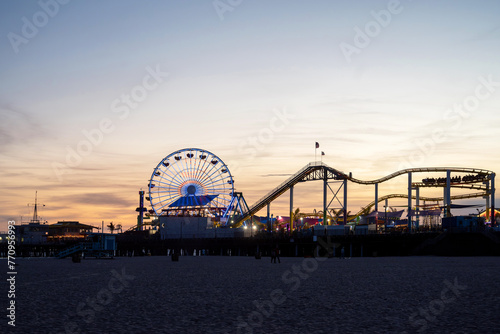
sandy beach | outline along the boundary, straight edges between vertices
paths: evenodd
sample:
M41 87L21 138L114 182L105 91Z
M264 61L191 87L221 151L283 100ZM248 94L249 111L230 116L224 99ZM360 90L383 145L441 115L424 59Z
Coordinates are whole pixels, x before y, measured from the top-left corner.
M494 257L468 258L421 257L354 258L348 259L281 258L281 264L271 264L269 258L256 259L249 257L182 256L178 262L172 262L169 257L141 257L106 260L83 259L81 263L74 263L69 259L35 258L17 259L15 328L7 324L8 318L3 317L2 332L23 333L143 333L153 332L170 333L433 333L499 333L498 307L500 300L498 278L500 274L499 259ZM7 294L8 286L3 279L2 296ZM6 268L6 259L1 259L0 263ZM3 308L5 313L7 302L4 297Z

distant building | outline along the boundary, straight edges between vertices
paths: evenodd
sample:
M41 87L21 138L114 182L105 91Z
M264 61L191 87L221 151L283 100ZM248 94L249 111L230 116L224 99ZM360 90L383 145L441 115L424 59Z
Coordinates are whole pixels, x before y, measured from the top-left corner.
M96 227L90 225L82 224L77 221L60 221L55 224L49 225L49 231L47 240L50 242L75 241L82 240L96 228Z
M444 217L442 220L442 228L454 232L475 232L484 229L484 218L479 217L475 216L455 216L451 217Z
M8 239L7 240L8 236L9 236L7 231L5 231L0 232L0 244L3 243L7 243Z
M175 239L218 238L249 237L253 235L253 230L245 227L235 228L214 228L214 224L211 217L183 217L161 216L159 217L160 227L160 233L161 239Z
M38 244L42 244L47 243L49 234L49 224L45 223L35 222L31 222L29 223L16 226L16 238L20 243L25 244L31 244L33 245Z

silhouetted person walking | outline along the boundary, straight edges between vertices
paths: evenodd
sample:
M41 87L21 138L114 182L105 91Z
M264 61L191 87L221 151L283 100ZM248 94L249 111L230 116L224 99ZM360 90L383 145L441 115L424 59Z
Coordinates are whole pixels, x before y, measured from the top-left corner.
M280 251L277 245L275 249L275 254L274 263L276 263L276 258L278 261L278 263L280 263L280 259L279 255Z

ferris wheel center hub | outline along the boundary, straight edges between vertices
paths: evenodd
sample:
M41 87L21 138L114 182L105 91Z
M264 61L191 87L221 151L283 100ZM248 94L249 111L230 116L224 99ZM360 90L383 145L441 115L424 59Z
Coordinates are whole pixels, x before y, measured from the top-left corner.
M196 192L196 187L194 185L190 185L187 187L187 191L188 195L194 195Z

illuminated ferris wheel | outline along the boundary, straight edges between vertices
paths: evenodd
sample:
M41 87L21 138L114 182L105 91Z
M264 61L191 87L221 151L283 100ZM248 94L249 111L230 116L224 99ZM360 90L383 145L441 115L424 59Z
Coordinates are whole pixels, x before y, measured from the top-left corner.
M227 209L234 192L234 181L228 168L222 160L214 154L206 150L195 148L187 148L172 153L163 159L155 168L149 182L149 198L152 208L157 216L166 215L173 211L195 209L205 209L213 215L219 215Z

